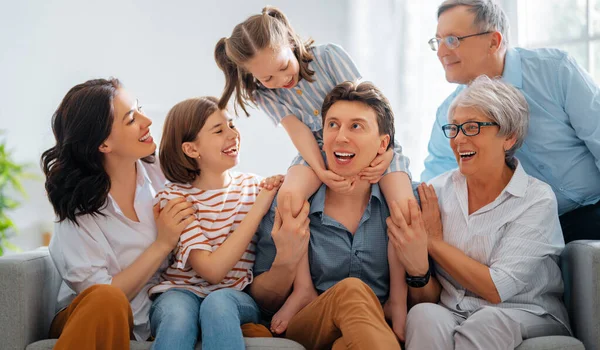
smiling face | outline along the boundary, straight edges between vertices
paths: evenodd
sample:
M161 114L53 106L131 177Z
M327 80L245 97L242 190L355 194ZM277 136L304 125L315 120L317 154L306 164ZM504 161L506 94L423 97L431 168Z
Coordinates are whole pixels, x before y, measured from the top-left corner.
M297 59L292 50L289 46L284 46L276 49L266 48L258 51L254 57L244 64L244 68L256 78L261 84L267 88L272 89L284 88L289 89L297 85L299 78L299 64Z
M497 126L481 126L479 135L471 136L467 136L460 130L456 137L450 140L450 144L458 163L460 172L467 177L472 175L485 173L492 169L496 169L505 165L505 151L511 148L515 142L515 137L498 136L499 127ZM491 119L478 109L471 107L462 107L458 106L455 110L452 118L450 122L456 124L461 124L469 121L488 122L494 122Z
M490 60L490 54L494 51L495 39L493 33L466 38L460 41L459 47L450 50L445 44L441 43L437 51L437 55L444 68L447 81L452 83L465 84L489 70ZM460 37L475 34L481 32L474 24L476 14L469 12L469 6L456 6L442 13L438 19L436 38L442 38L449 36L455 36Z
M121 88L117 90L113 100L113 110L114 118L111 131L108 137L100 147L100 151L109 157L129 158L135 160L150 156L156 149L156 145L150 133L151 120L143 113L141 107L135 99L125 90Z
M377 155L386 151L390 139L389 135L380 135L376 113L372 108L362 102L341 100L334 103L329 109L325 117L323 133L323 149L326 154L329 169L338 174L345 177L353 177L369 165Z
M208 117L203 127L192 142L185 142L182 146L184 152L190 157L196 159L198 166L201 171L208 169L215 172L222 172L230 169L239 163L240 135L236 128L232 119L226 110L217 110Z

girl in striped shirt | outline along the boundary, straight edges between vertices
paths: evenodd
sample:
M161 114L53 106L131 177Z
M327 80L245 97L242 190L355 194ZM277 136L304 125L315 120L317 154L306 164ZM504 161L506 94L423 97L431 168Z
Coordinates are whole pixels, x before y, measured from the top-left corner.
M292 210L296 215L300 210L304 201L312 195L323 183L333 190L339 192L351 191L355 178L345 178L328 170L321 150L323 127L335 127L335 125L323 125L321 107L326 95L337 85L346 81L353 81L362 78L352 60L342 48L334 44L313 46L313 41L302 42L290 25L285 15L276 8L265 7L260 15L252 16L235 27L230 38L222 38L217 44L215 50L215 60L225 75L226 85L219 103L220 108L224 108L235 91L236 111L238 106L247 114L246 107L254 103L269 116L275 124L282 124L300 153L293 161L278 196L290 195L292 199ZM359 174L360 179L379 184L388 202L399 201L404 215L408 220L408 198L414 198L408 167L408 158L403 155L399 144L395 144L393 148L375 158L371 165ZM309 273L307 257L302 263L294 285L294 290L283 307L274 315L271 329L276 333L283 333L291 317L316 296ZM407 291L404 269L396 257L394 249L388 249L391 276L390 299L386 306L386 315L391 318L395 332L402 340L406 313L406 297ZM353 153L335 153L336 159L328 161L352 162ZM356 122L348 132L360 132L361 124Z
M226 110L218 108L217 99L213 97L199 97L180 102L170 110L165 121L160 148L161 169L170 183L156 197L161 209L173 198L184 197L193 204L195 220L184 230L172 255L169 266L161 276L161 282L150 289L149 293L157 295L150 312L151 331L156 340L153 344L153 349L194 349L198 335L198 329L202 330L202 345L204 349L244 349L245 345L240 327L241 323L257 323L260 318L259 308L251 297L242 290L253 281L252 269L255 255L255 244L254 235L262 218L268 211L282 177L278 176L267 179L261 190L261 180L255 175L234 172L230 170L237 164L240 147L240 135Z

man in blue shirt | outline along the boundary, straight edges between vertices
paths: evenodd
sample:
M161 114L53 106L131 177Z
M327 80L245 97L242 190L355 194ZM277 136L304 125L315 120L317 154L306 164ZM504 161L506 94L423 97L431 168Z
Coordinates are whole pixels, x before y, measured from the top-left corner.
M446 78L449 82L460 84L454 93L447 98L438 109L428 148L429 154L425 162L425 170L421 176L421 181L429 181L434 177L457 167L456 160L442 131L442 126L447 123L448 108L459 92L471 81L483 74L493 77L499 76L522 91L528 103L530 114L530 127L524 145L515 153L527 173L549 184L557 197L559 213L564 236L566 242L578 239L600 239L600 107L600 87L566 52L555 49L541 49L531 50L508 47L508 20L502 9L491 0L471 0L467 1L447 0L438 8L438 23L436 37L429 42L444 67Z
M355 180L353 189L347 193L336 193L323 184L296 218L292 216L288 197L277 207L273 204L271 212L265 216L258 230L254 271L255 277L249 291L260 306L272 312L280 308L291 291L301 257L306 251L306 237L311 236L308 251L311 278L319 296L293 317L289 322L286 335L309 349L346 347L351 344L358 349L400 349L396 336L385 320L383 305L389 298L390 278L387 251L388 241L386 220L389 216L389 210L377 184L371 184L365 180ZM389 103L377 88L367 81L359 84L348 82L338 85L327 97L323 105L323 147L330 170L347 178L353 178L379 154L383 154L393 143L394 132L393 117ZM394 206L395 213L401 215L400 207Z

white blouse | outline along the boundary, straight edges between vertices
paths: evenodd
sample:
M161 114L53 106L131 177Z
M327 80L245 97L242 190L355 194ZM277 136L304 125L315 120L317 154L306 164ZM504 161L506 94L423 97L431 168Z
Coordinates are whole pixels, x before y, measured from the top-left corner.
M556 198L550 186L543 182L527 174L519 163L509 183L495 200L469 215L468 210L468 192L466 179L458 169L447 172L431 180L438 196L443 226L443 240L459 249L471 258L489 267L490 274L501 299L501 303L493 305L462 286L437 264L436 273L442 287L440 302L447 308L461 312L472 312L483 306L490 305L502 308L512 308L527 311L537 315L550 315L569 328L568 315L562 301L563 289L562 275L558 264L559 256L564 247L564 241L558 215Z
M95 284L112 284L112 278L130 265L156 240L157 232L152 207L155 196L165 185L166 181L158 163L150 164L138 160L137 165L137 178L134 207L140 222L135 222L126 217L109 194L106 206L99 211L106 216L95 216L87 215L78 217L78 226L67 220L55 224L55 229L49 248L50 254L63 280L58 296L58 310L68 305L78 293ZM130 303L134 318L134 334L137 340L146 340L150 336L149 311L151 304L148 294L148 289L159 281L157 272ZM163 264L166 269L166 259Z

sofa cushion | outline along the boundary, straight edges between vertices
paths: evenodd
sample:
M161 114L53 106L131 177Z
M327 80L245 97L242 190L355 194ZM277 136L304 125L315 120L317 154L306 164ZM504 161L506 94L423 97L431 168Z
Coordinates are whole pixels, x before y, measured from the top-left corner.
M541 337L528 339L522 342L515 350L585 350L584 345L580 341L575 338L566 336L547 336L545 337Z

